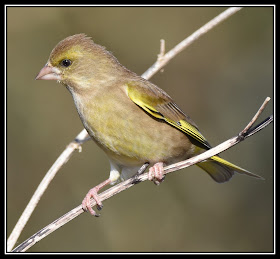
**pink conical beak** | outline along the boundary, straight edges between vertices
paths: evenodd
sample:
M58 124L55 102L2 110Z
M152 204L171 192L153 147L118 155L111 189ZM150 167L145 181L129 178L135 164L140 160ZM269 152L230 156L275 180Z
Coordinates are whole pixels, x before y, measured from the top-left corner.
M56 68L47 63L40 71L36 77L35 80L61 80L60 72L59 69Z

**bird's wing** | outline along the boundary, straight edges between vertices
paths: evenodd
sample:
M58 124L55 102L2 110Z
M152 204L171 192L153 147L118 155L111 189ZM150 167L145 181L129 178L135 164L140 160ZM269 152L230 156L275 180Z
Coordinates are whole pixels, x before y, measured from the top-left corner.
M133 81L126 84L127 94L132 101L139 106L148 113L157 119L161 119L165 121L176 128L187 134L200 143L207 149L211 147L210 145L200 132L197 127L195 123L191 120L189 116L185 115L184 113L164 91L153 84L144 80L139 81Z

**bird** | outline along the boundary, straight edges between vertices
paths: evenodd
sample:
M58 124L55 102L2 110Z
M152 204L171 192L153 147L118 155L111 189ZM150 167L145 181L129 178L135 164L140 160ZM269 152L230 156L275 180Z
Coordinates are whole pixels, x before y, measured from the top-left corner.
M79 33L68 37L59 42L51 52L46 64L36 76L35 80L54 80L65 86L71 94L79 116L90 137L107 154L110 164L110 171L109 178L89 190L82 202L82 206L84 210L95 216L99 216L90 205L91 197L95 200L99 211L103 206L97 193L107 185L116 183L136 175L139 168L145 163L150 165L148 172L148 179L159 185L164 179L163 167L187 159L202 153L212 147L202 134L193 120L187 115L182 110L166 92L151 82L145 79L123 66L112 53L102 46L96 43L84 33ZM225 160L217 155L196 164L196 165L208 173L217 183L222 183L231 179L235 172L261 179L263 178Z

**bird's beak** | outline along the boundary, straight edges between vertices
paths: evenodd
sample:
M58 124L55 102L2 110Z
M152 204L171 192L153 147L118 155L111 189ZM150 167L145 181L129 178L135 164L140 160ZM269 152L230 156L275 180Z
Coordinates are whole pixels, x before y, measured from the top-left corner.
M35 80L61 80L60 70L52 66L48 63L40 70L40 71L36 77Z

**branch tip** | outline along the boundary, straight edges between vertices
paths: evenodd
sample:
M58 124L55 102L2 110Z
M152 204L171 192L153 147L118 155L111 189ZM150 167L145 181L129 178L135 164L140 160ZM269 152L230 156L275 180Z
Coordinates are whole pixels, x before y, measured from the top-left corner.
M256 121L260 115L263 111L270 100L272 98L268 97L267 97L257 112L252 119L248 124L239 134L241 136L246 137L246 134L247 136L249 130L251 129L253 125Z
M160 41L160 53L158 55L157 61L160 62L161 62L161 61L163 58L165 54L165 41L166 40L162 39Z

